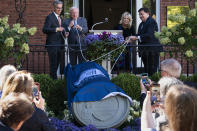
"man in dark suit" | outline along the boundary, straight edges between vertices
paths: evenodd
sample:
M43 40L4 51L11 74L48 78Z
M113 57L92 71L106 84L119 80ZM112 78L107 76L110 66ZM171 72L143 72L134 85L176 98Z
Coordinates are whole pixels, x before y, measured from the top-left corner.
M61 45L64 45L64 41L63 36L64 32L64 28L62 27L62 23L63 21L60 16L62 9L63 4L62 1L57 0L53 2L54 10L54 11L46 17L46 18L43 29L43 33L47 34L46 43L47 50L48 52L50 67L50 75L53 79L57 79L57 70L59 63L60 65L61 57L63 56L61 53ZM61 67L63 65L62 63Z
M156 22L149 14L149 10L146 8L142 8L138 10L140 18L142 21L139 26L137 36L130 36L130 39L133 40L138 40L138 44L140 45L144 45L144 48L143 46L139 47L139 52L143 62L145 70L145 72L149 74L149 75L153 75L157 71L159 63L159 51L160 53L163 49L158 39L156 37L155 39L154 33L158 31L158 26ZM153 46L150 46L151 45Z
M84 56L84 51L86 48L84 41L85 33L89 32L88 31L87 22L85 18L79 17L79 9L75 7L71 7L70 10L70 18L65 20L64 25L65 28L67 32L69 32L68 40L69 50L70 61L71 65L77 65L75 64L80 63L84 61L85 61ZM78 59L78 63L77 61Z

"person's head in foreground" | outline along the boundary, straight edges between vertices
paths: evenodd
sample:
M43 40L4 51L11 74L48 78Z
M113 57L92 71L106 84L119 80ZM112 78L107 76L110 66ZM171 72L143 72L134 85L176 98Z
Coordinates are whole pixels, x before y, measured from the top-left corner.
M22 93L12 93L8 95L4 98L4 99L0 101L0 120L3 124L12 129L15 131L18 131L24 122L25 121L31 117L34 111L34 109L32 103L32 102L26 94ZM5 129L7 129L6 127Z
M9 75L16 71L16 68L12 65L7 65L3 66L0 70L0 77L1 75L0 80L0 90L3 90L3 86Z
M181 74L181 70L182 70L180 63L176 60L172 58L170 59L166 59L162 61L160 67L161 65L161 76L164 77L164 76L168 77L172 77L179 78Z
M24 71L17 71L13 73L8 77L8 78L5 83L3 87L3 91L1 99L4 99L8 94L13 92L18 93L25 93L29 96L32 96L32 88L34 80L33 79L31 76L31 74Z
M166 96L165 105L165 111L167 115L169 122L169 126L172 131L195 131L197 130L197 126L196 121L197 123L197 92L195 89L187 87L188 86L182 85L173 85L168 91Z
M160 96L161 98L166 96L167 91L169 90L171 86L179 84L179 85L184 83L179 80L173 77L162 77L158 82L158 83L160 86Z

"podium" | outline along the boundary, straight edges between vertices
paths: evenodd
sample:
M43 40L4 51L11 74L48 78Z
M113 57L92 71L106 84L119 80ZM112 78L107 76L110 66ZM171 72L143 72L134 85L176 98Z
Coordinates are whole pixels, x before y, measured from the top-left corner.
M121 30L89 30L89 33L92 34L97 35L98 34L102 34L100 33L105 32L109 33L109 32L114 35L118 35L118 34L122 35L123 33L123 31ZM108 55L105 60L102 61L102 67L106 70L107 70L108 73L111 79L112 76L111 71L111 66L110 55Z
M123 32L121 31L123 30L89 30L89 33L92 33L96 35L96 34L100 34L105 31L106 32L111 32L111 34L115 35L120 34L121 36Z

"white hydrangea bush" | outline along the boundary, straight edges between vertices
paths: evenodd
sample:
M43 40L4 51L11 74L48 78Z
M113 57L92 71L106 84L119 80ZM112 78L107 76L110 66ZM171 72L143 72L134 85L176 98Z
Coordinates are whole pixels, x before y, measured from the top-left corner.
M159 39L161 44L166 45L170 45L174 46L172 52L180 53L184 54L182 55L188 59L186 60L190 60L193 61L197 60L197 8L193 8L195 9L191 9L187 14L188 15L179 14L173 15L169 15L168 18L170 20L177 23L176 25L170 28L164 26L161 28L161 32L155 32L155 37ZM162 51L161 55L164 56L164 54Z
M14 23L11 27L8 23L8 16L4 16L6 17L0 18L0 58L1 62L6 59L11 57L16 59L16 63L19 64L23 56L29 53L29 49L28 40L29 36L33 36L36 33L37 29L38 28L34 27L27 29L26 27L22 27L19 23L15 24Z

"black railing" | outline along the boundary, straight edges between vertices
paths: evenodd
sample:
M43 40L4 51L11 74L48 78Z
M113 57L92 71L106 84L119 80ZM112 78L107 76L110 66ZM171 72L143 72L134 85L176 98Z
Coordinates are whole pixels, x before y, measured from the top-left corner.
M49 74L49 64L48 55L46 47L46 45L32 45L31 43L30 48L30 52L21 62L22 66L19 68L22 70L26 70L32 73L34 73L41 74L39 73ZM117 62L114 69L113 68L112 73L131 72L133 72L135 74L139 74L144 72L145 71L143 65L143 63L140 58L138 48L144 46L138 45L128 45L127 50L126 48L127 53L123 53L126 54L126 58L125 60L124 55L121 59L123 60ZM169 46L164 46L164 50L165 54L164 56L160 56L160 61L171 57L176 59L181 63L182 67L182 73L187 75L188 77L191 73L192 74L196 73L197 62L193 63L191 63L186 59L183 57L183 53L177 52L172 52L171 47ZM6 63L3 64L12 64L16 63L12 60L8 59ZM67 57L67 53L66 50L64 46L61 46L63 54L64 52ZM144 50L142 51L141 52L141 56L143 52L144 53L149 54L150 52L155 53L153 52L148 50ZM113 65L115 60L114 60L112 61L111 62L111 66ZM151 48L152 45L149 45L145 46ZM126 59L131 59L129 61L126 62ZM52 45L55 46L57 45ZM74 48L69 48L72 49ZM131 51L132 49L132 53Z

